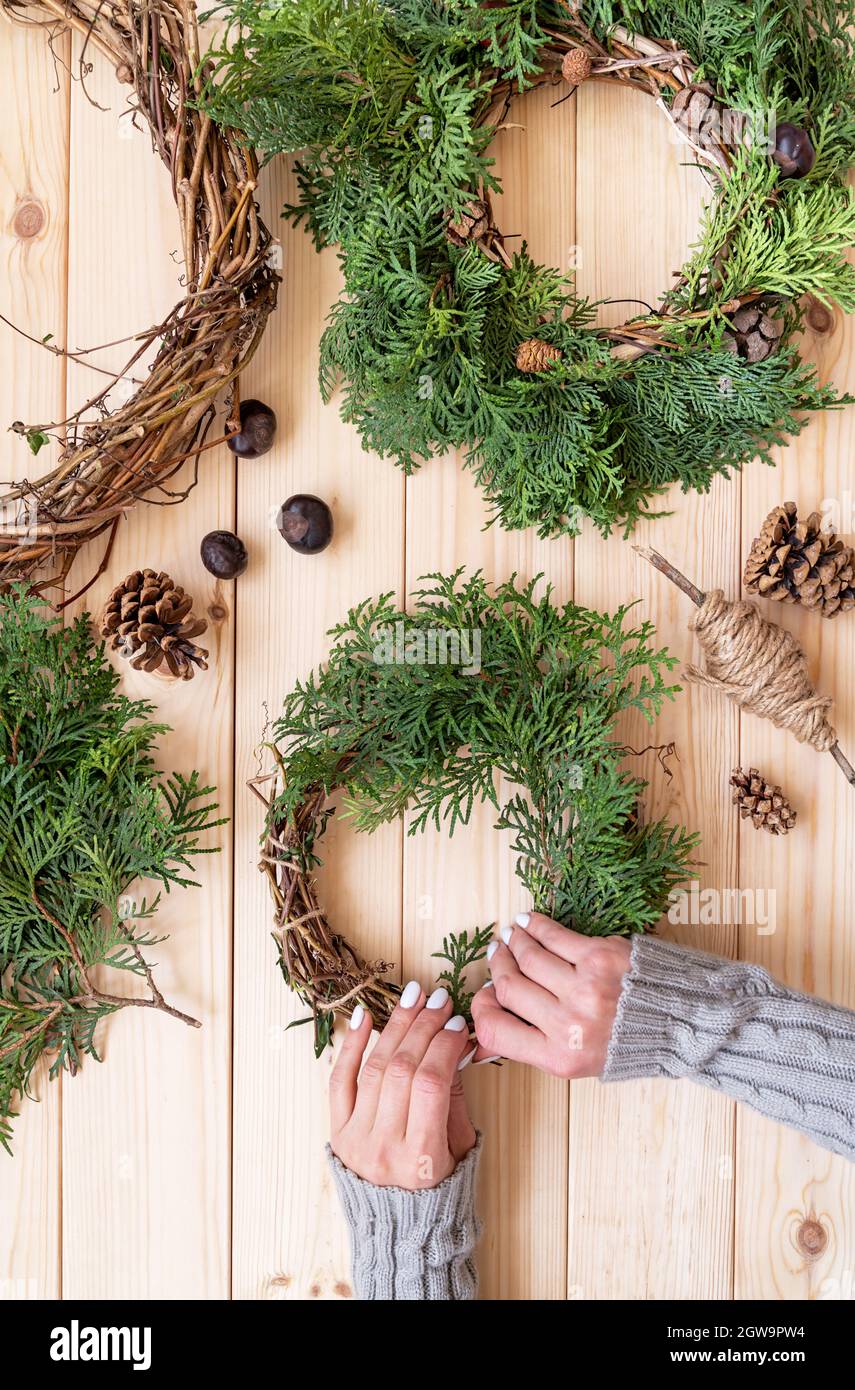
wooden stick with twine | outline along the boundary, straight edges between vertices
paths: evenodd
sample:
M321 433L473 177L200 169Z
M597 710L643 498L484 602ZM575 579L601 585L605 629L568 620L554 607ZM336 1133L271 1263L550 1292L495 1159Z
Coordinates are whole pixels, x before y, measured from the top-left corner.
M766 619L752 601L728 601L721 590L704 593L655 550L636 545L632 548L691 598L699 611L688 627L695 632L704 652L704 668L690 666L683 672L687 680L722 693L741 709L770 721L821 752L830 752L851 785L855 786L855 771L839 746L836 733L828 718L833 699L816 694L810 678L804 649L791 633Z

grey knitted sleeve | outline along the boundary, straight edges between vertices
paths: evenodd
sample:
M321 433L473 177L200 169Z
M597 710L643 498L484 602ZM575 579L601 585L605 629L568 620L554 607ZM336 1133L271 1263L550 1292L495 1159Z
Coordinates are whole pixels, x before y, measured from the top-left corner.
M474 1147L438 1187L416 1191L371 1185L344 1166L327 1145L327 1154L350 1231L353 1277L356 1295L362 1300L471 1300L477 1296L477 1273L472 1255L481 1229L475 1213L475 1187L481 1148L480 1134Z
M625 976L602 1079L608 1081L657 1076L687 1077L721 1091L777 1121L796 1128L821 1145L854 1160L855 1156L855 1013L783 987L758 965L725 960L655 938L634 938L630 966Z

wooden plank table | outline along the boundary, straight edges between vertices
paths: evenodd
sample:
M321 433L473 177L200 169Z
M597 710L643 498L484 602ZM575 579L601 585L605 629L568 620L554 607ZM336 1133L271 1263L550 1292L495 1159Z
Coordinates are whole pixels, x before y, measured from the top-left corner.
M202 890L170 896L158 923L172 936L159 952L161 984L178 1005L204 1020L200 1032L130 1009L111 1023L101 1039L106 1065L37 1089L41 1103L23 1105L13 1161L0 1155L0 1295L8 1297L334 1298L351 1296L345 1234L323 1158L329 1054L316 1064L304 1032L285 1029L303 1011L275 970L266 887L256 868L260 808L245 786L259 768L258 744L288 687L325 656L328 628L353 601L389 589L401 599L425 570L482 567L489 578L545 573L561 596L606 608L636 598L677 656L694 657L686 603L617 536L605 542L586 525L577 542L485 528L485 503L455 458L436 459L410 479L368 455L317 392L317 340L339 283L336 259L276 217L295 184L283 159L263 172L262 199L269 225L282 229L284 282L280 308L242 390L270 402L281 421L276 449L263 459L237 465L225 449L205 455L197 488L180 507L139 507L121 528L108 571L85 599L95 611L111 585L138 565L167 568L209 619L210 671L179 687L124 671L128 693L148 695L174 731L162 748L163 766L196 767L216 786L231 824L216 834L222 852L201 865ZM479 1258L487 1298L822 1298L851 1296L855 1254L855 1169L796 1136L688 1083L564 1084L508 1065L466 1074L474 1113L488 1132L480 1204L486 1227ZM144 136L122 118L123 91L98 57L86 88L68 80L69 42L63 39L54 63L40 34L2 24L0 46L11 85L4 108L0 170L2 312L33 336L81 348L153 323L180 296L177 229L165 177ZM789 983L855 1006L855 800L833 763L694 688L664 712L647 742L675 740L680 755L670 785L647 758L656 808L703 832L703 886L775 890L775 929L663 926L687 942L766 964ZM592 86L554 109L548 90L527 97L494 147L507 188L499 220L525 235L536 258L576 269L579 291L599 299L657 298L694 237L704 186L643 96ZM431 833L410 840L399 825L361 840L340 823L329 831L322 892L334 918L371 955L397 960L403 977L434 978L432 955L444 931L511 917L523 904L506 847L485 810L452 842ZM771 504L792 496L806 509L837 498L852 533L854 414L850 409L816 420L771 471L756 463L740 481L717 482L707 498L673 496L674 515L641 526L636 539L654 544L702 585L736 593L745 549ZM59 418L83 398L94 374L2 331L2 420ZM806 644L822 689L836 697L842 747L855 749L852 619L827 624L788 608L777 614ZM800 812L798 832L781 842L737 823L728 804L726 778L737 761L776 771ZM277 506L293 491L317 492L334 508L335 544L318 559L293 555L274 530ZM236 585L214 582L198 560L201 535L220 526L239 531L252 559ZM855 389L854 328L841 321L806 343L823 376ZM22 443L4 434L3 478L31 467ZM626 305L603 305L604 323L626 317ZM98 556L79 558L80 583Z

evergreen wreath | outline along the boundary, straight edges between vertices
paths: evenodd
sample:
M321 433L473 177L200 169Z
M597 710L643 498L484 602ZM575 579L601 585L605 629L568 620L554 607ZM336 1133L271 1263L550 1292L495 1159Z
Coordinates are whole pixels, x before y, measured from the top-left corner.
M640 799L647 784L621 766L632 750L619 740L614 724L623 712L634 708L649 721L680 688L664 682L676 659L654 645L652 624L628 625L626 606L610 616L534 594L537 581L518 586L515 577L491 591L479 573L463 581L459 572L425 576L411 613L399 611L388 594L350 609L346 621L330 630L335 642L326 666L288 694L269 745L276 769L251 783L267 809L260 867L268 880L274 904L274 938L284 979L311 1007L318 1056L330 1041L335 1016L362 1004L381 1028L398 998L398 987L383 978L392 967L384 961L369 962L329 923L317 893L318 848L337 792L356 830L369 832L409 811L409 832L467 824L476 803L489 802L499 812L495 828L512 831L517 873L536 909L587 935L630 934L651 929L665 910L672 887L691 876L690 860L699 837L662 819L644 819ZM438 955L457 1012L468 1014L471 997L464 972L487 949L491 928L446 935ZM501 805L494 782L498 771L514 790ZM480 660L471 661L476 633ZM430 658L449 652L455 662Z
M253 358L276 302L279 277L271 264L271 235L260 218L254 197L259 169L255 152L231 131L219 129L197 106L204 78L194 0L0 0L5 16L44 28L51 47L69 29L84 38L75 74L85 90L93 51L106 58L130 93L124 119L149 126L153 149L169 171L184 267L184 295L161 323L129 337L129 360L116 374L95 366L104 378L104 387L61 422L14 426L36 455L54 436L62 446L57 466L39 478L25 480L0 495L0 586L25 579L40 590L61 586L80 548L103 534L108 539L97 573L59 608L80 597L105 570L120 521L140 498L159 506L176 505L195 486L201 453L223 441L207 439L221 394L232 388L227 435L239 433L239 375ZM195 476L182 492L166 486L188 459L195 460ZM58 347L49 335L39 340L52 353L85 361L89 353ZM153 347L155 360L142 372L137 365ZM122 404L111 393L118 384L125 390Z
M149 931L161 896L145 897L138 881L155 880L166 890L193 882L184 873L196 855L213 852L198 845L201 834L224 821L211 819L217 807L207 799L214 789L201 785L198 774L159 774L152 757L157 740L168 728L152 721L153 705L117 694L119 677L93 642L86 613L68 627L46 615L32 592L17 583L0 596L0 1048L0 1144L8 1149L18 1099L28 1094L36 1064L48 1057L52 1079L65 1070L75 1076L84 1054L97 1058L95 1030L107 1016L128 1007L157 1009L197 1028L199 1023L167 1002L156 983L147 951L164 939ZM140 978L148 993L131 996L108 992L100 972L106 967Z
M540 535L575 532L583 513L605 534L617 523L627 532L670 485L707 492L713 478L761 457L803 428L801 413L841 403L801 359L796 344L804 296L850 311L855 305L855 272L844 256L855 239L855 200L844 180L855 153L855 0L400 0L295 0L283 5L230 0L227 39L210 57L215 72L206 94L207 109L268 153L297 152L298 203L284 214L307 225L318 248L338 243L345 285L321 342L320 382L325 399L344 380L342 414L356 425L365 446L411 470L435 453L460 447L500 522L509 529L537 525ZM581 80L609 81L650 93L713 189L699 241L658 307L610 330L594 327L596 306L575 296L572 279L533 261L524 244L512 253L494 219L489 195L498 188L488 148L519 94L547 83L572 92ZM756 125L773 112L772 142Z

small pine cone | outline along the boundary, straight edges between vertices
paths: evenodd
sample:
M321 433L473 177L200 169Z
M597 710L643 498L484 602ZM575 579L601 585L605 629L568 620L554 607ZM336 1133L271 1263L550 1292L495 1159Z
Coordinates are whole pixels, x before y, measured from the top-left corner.
M561 360L562 354L558 348L537 338L532 338L525 341L518 346L516 354L516 366L519 371L526 373L539 373L545 371L554 363Z
M188 681L194 674L194 668L207 669L207 650L197 646L193 640L206 630L207 622L192 615L192 598L165 573L146 569L130 573L109 595L101 620L100 634L106 641L109 649L117 652L133 669L151 672L163 669L160 673Z
M761 828L773 835L786 835L796 824L796 813L792 809L780 786L769 784L755 767L746 772L736 767L731 775L732 803L738 807L742 820L750 817L755 828Z
M451 213L447 213L446 234L448 241L457 246L464 246L466 242L478 240L486 233L490 226L490 210L488 202L482 199L472 199L467 203L461 216L455 219Z
M751 363L763 361L776 349L782 333L782 326L756 305L746 305L737 311L730 319L731 328L725 331L722 339L727 350Z
M571 48L565 55L562 65L562 74L565 81L573 87L577 86L589 78L592 70L591 58L584 48Z
M680 132L696 146L702 149L710 149L724 143L725 125L720 104L716 100L711 87L693 84L682 88L675 94L670 109L671 117Z
M772 600L816 609L824 618L855 608L855 551L837 538L833 530L823 530L821 514L814 512L804 521L799 521L796 502L786 502L770 511L759 534L752 543L742 579L747 591Z

